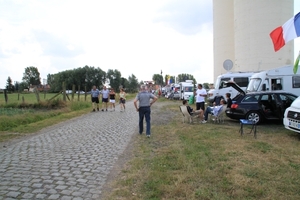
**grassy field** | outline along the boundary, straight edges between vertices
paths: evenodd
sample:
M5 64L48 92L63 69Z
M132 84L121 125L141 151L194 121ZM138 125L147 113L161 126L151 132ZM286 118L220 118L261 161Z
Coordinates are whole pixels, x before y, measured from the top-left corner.
M227 119L225 123L217 124L210 123L204 124L183 124L178 108L179 102L174 102L162 108L161 112L175 113L175 117L168 123L161 125L152 125L152 136L150 140L142 136L136 135L133 144L133 150L130 161L126 164L116 179L110 186L112 190L105 195L105 199L124 199L138 200L147 199L151 200L172 199L197 199L206 200L246 199L300 199L300 161L299 157L300 147L298 134L284 129L281 122L259 125L257 129L257 140L250 133L250 127L246 125L244 137L240 137L239 130L240 126L238 122ZM159 116L152 115L152 120Z
M23 108L19 108L19 105L22 104L22 100L18 100L18 94L8 94L9 101L6 105L4 95L0 99L0 142L4 142L9 140L36 132L40 130L45 127L50 126L75 117L91 112L91 106L90 95L87 96L85 101L85 95L80 95L80 102L77 97L72 101L62 101L62 95L60 95L50 102L46 101L57 94L46 94L47 99L43 100L40 95L40 101L38 104L34 93L27 93L27 94L23 94L25 99L25 106L28 105L28 107ZM135 97L135 94L127 94L127 99L129 100ZM34 106L30 105L33 104Z
M8 93L7 96L8 96L8 100L7 104L13 104L22 103L24 97L25 104L26 103L38 103L36 95L33 93L23 93L17 94L19 93ZM40 92L39 95L40 101L45 101L50 99L56 95L58 94L56 93L44 93ZM0 93L0 106L4 106L6 104L4 94L2 93ZM79 95L79 101L85 101L85 95ZM78 94L74 94L73 102L74 101L78 101ZM63 98L62 94L60 94L55 98L58 98L63 99ZM86 99L87 99L88 102L90 99L90 95L88 95ZM72 95L70 94L69 93L69 98L72 99Z

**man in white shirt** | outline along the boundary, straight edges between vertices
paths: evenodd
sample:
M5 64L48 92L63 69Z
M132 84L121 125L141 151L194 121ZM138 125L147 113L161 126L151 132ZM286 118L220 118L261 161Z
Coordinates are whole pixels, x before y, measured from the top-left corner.
M202 84L198 84L198 88L196 92L195 91L196 101L196 110L200 110L200 107L204 112L205 108L205 98L207 95L207 93L205 89L203 89Z

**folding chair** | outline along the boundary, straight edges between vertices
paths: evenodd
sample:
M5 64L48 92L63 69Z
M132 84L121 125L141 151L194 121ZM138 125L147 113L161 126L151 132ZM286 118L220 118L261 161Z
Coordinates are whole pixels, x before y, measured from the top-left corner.
M240 119L240 125L241 123L240 131L238 131L242 134L240 135L243 136L243 126L246 125L252 125L251 130L249 134L253 133L251 132L254 131L254 136L255 140L257 138L256 129L256 123L254 121L245 119Z
M187 106L183 105L182 105L180 106L179 107L181 112L183 116L183 123L185 123L186 119L189 123L193 123L195 119L198 120L199 120L199 116L198 114L194 114L190 115L187 109Z
M221 109L220 107L220 109L216 116L212 113L211 118L215 123L219 122L217 123L223 122L224 124L225 113L227 106L225 105L223 105Z

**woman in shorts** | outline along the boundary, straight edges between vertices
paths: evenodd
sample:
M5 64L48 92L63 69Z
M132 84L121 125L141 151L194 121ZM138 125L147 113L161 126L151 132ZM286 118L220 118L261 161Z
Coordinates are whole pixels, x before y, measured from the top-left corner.
M115 97L116 93L115 93L113 88L111 88L109 95L109 100L110 98L109 102L110 100L110 110L113 111L115 111ZM113 110L112 109L113 107Z
M121 111L120 109L121 113L123 111L125 111L126 95L126 94L123 88L121 89L120 90L120 94L119 95L120 99L119 104L120 102L120 107Z

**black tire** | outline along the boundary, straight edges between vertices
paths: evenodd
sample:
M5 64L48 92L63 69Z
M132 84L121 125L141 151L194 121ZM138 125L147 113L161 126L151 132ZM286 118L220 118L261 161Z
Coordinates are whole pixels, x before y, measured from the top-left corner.
M251 120L253 121L257 124L261 123L262 119L262 117L260 113L255 111L251 111L247 113L246 118L246 119Z

